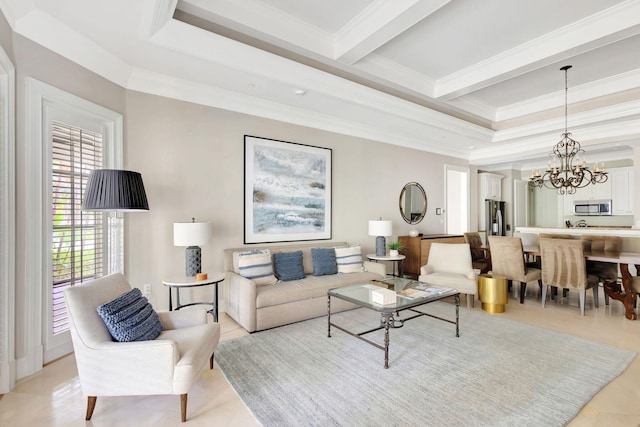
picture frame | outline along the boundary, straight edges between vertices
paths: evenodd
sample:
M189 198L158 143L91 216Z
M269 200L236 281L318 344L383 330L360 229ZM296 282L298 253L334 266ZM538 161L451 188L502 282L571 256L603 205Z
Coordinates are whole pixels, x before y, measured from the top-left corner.
M253 136L244 135L244 244L267 243L331 239L332 187L332 149Z

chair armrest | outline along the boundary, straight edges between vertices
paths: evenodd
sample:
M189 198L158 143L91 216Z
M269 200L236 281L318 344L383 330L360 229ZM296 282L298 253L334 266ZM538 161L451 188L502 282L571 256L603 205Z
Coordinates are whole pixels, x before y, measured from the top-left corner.
M421 267L420 269L420 273L423 274L432 274L434 271L433 267L428 264L426 265Z
M188 309L168 312L157 312L164 330L179 329L203 324L207 324L207 311L203 308L192 308Z
M364 261L363 266L364 264L364 269L369 272L377 273L383 277L386 277L386 267L384 263L379 263L368 261Z
M253 332L257 329L256 320L256 302L257 294L255 282L240 275L233 272L227 271L225 281L228 287L227 314L235 320L245 329L249 332ZM266 286L276 286L274 285L263 285Z

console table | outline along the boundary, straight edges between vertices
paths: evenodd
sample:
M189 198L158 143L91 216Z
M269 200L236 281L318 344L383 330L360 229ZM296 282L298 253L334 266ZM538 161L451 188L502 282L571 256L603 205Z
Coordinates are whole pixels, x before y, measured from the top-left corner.
M432 243L464 243L464 236L460 235L451 235L436 234L432 235L425 235L416 237L406 236L399 236L398 239L406 248L402 251L406 258L404 262L404 273L412 276L416 279L420 274L420 267L427 264L430 247Z

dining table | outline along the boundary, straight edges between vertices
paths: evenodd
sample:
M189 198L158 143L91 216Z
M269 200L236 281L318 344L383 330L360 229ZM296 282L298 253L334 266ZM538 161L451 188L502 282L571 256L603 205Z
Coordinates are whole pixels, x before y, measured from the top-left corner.
M632 284L633 278L629 270L629 265L634 265L636 270L636 274L640 273L640 253L626 252L590 251L585 251L585 258L589 261L598 261L618 264L622 278L621 282L622 287L617 281L604 283L604 292L612 299L622 302L625 309L625 317L630 320L637 320L637 314L634 308L634 304L637 298L637 293L633 288ZM522 247L525 255L540 256L540 248L536 245L526 245Z

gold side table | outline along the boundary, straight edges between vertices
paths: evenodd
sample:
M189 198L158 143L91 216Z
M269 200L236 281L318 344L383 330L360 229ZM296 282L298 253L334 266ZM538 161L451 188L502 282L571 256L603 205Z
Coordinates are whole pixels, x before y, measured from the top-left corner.
M508 281L506 277L492 274L480 274L478 277L478 291L481 304L483 310L490 313L503 313L505 310L505 305L508 301L508 292L507 285Z

